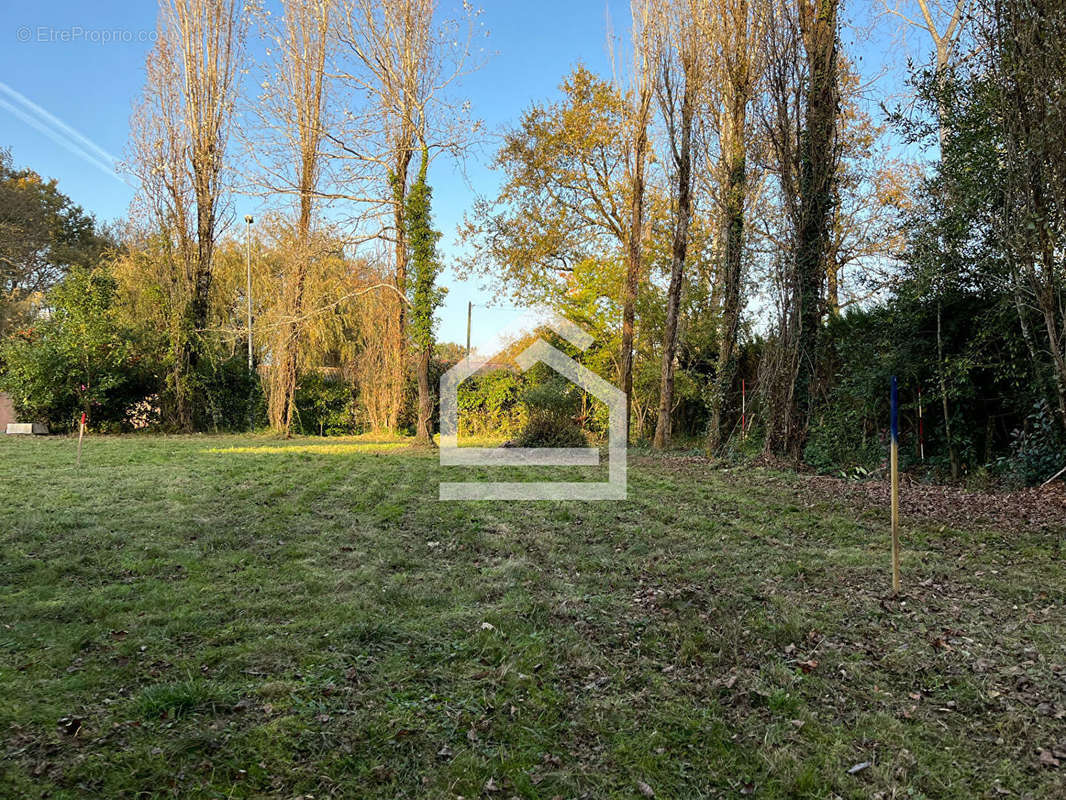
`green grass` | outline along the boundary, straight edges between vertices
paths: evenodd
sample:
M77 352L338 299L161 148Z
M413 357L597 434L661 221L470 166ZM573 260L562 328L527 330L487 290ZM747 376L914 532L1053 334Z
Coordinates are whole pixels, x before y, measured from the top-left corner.
M440 503L436 499L439 478L462 479L462 470L441 470L434 454L364 439L281 441L265 437L93 438L78 471L71 439L0 439L0 731L4 734L1 797L416 797L629 798L650 785L658 798L950 798L1066 796L1066 767L1041 766L1039 750L1066 750L1066 576L1062 563L1062 531L1019 533L905 527L904 602L889 599L884 519L808 493L800 476L762 471L717 471L699 459L632 457L629 501L600 503Z

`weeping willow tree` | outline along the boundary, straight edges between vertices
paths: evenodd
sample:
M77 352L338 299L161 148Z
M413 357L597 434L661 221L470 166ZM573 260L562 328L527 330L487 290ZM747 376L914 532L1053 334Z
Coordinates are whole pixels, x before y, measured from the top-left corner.
M283 0L281 27L275 31L268 15L266 29L276 44L274 74L260 105L266 128L274 132L274 141L258 148L266 150L274 163L262 164L261 179L266 191L295 197L296 203L294 229L280 282L287 319L274 327L271 342L273 362L267 393L269 422L274 430L288 435L292 429L301 345L304 329L308 275L319 254L313 244L315 208L322 192L324 119L329 86L325 69L331 4L328 0Z
M480 131L481 123L469 115L469 105L454 95L459 78L477 68L472 41L485 30L476 22L481 12L470 2L459 3L453 13L442 13L439 0L345 0L339 4L334 29L339 49L338 82L360 108L327 136L339 153L341 181L357 188L340 189L337 196L351 199L377 217L382 228L376 236L391 252L393 291L382 295L382 302L391 303L393 318L385 326L391 337L392 354L382 362L376 379L383 397L391 404L385 427L396 432L402 414L411 342L408 299L414 289L406 213L413 184L412 168L423 142L432 150L460 157Z

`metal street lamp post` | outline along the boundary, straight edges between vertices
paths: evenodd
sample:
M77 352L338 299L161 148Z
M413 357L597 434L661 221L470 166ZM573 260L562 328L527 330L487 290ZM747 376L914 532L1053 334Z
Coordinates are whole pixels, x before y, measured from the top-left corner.
M247 279L246 286L247 308L247 346L248 368L249 372L253 370L253 345L252 322L252 294L251 271L251 227L254 221L252 215L246 215L244 219L246 223L246 263Z

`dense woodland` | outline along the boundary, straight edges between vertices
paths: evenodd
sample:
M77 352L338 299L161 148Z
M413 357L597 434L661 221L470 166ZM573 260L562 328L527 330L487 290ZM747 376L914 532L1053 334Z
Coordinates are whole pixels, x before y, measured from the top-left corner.
M96 430L240 430L267 426L279 433L401 432L432 441L438 376L467 353L435 339L443 269L493 285L507 302L553 310L584 326L597 340L580 360L628 392L631 442L697 449L723 459L773 456L833 472L877 470L885 459L889 377L900 380L904 466L935 479L1040 483L1066 464L1066 7L1055 0L916 0L885 8L885 17L919 33L929 58L909 66L906 99L882 97L858 75L839 0L634 0L608 75L576 63L552 99L534 99L506 131L486 131L461 83L470 70L491 70L479 9L431 0L281 0L272 12L227 0L164 0L124 166L140 187L126 220L104 227L9 152L0 161L0 383L22 415L68 430L84 410ZM549 445L595 438L603 433L603 412L546 370L517 371L504 353L493 368L468 382L461 397L464 432ZM444 265L433 220L432 162L461 161L487 142L503 184L497 196L474 198L458 233L461 258ZM254 197L268 209L249 226L231 212L237 197ZM248 366L246 261L252 255L253 367Z

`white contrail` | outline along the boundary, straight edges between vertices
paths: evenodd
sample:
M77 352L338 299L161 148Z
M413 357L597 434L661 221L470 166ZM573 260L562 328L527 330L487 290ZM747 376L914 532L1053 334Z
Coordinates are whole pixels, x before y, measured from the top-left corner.
M43 123L17 107L0 98L0 107L5 109L24 122L45 135L64 148L116 178L118 177L109 166L95 158Z
M120 181L129 183L113 169L117 159L80 133L23 95L4 83L0 81L0 91L24 106L20 108L0 97L0 106L6 109L24 122L47 136L56 143Z
M106 163L114 164L119 160L98 146L92 141L13 88L0 80L0 90L7 94L22 104L28 107L39 116L44 118L69 136L75 139L89 150L93 152Z
M106 164L87 153L72 142L29 114L0 98L0 107L5 109L24 122L42 133L65 149L98 168L102 171L121 181L123 179L118 175Z

